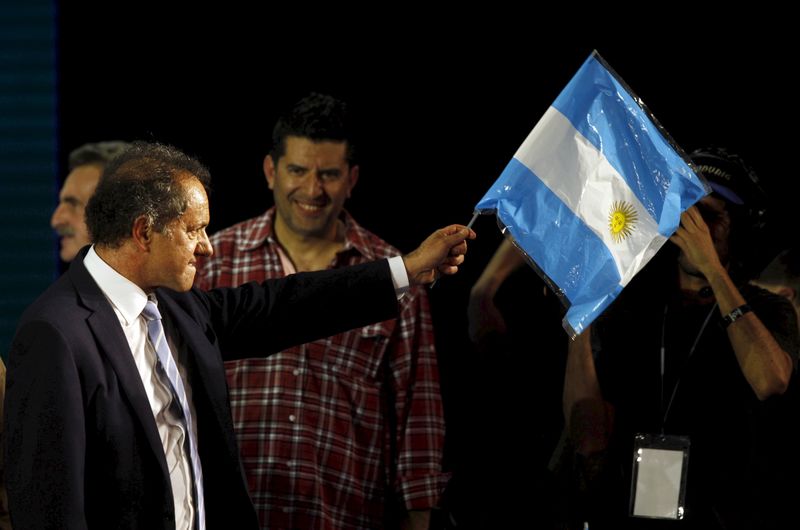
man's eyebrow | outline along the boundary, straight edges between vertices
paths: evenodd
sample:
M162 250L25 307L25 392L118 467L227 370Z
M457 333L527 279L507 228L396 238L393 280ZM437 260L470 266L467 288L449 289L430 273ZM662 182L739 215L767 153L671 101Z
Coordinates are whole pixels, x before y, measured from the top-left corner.
M67 203L74 206L83 206L81 205L85 204L76 197L72 196L65 196L67 197L63 197L60 201L61 202Z

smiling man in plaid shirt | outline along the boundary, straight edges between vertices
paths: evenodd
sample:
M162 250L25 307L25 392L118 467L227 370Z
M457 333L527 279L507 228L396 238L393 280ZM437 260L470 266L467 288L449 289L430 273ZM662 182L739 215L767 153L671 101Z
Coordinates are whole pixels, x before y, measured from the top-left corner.
M401 317L300 346L263 359L251 359L226 363L234 422L250 491L263 528L341 529L346 528L427 528L431 509L437 502L447 480L441 469L444 427L435 349L427 296L422 288L412 288L401 301ZM328 96L312 94L299 101L274 127L272 152L264 159L264 170L276 204L263 215L225 229L211 237L215 256L198 263L197 285L203 288L230 286L307 271L341 267L399 254L397 250L362 227L342 208L359 177L345 103Z

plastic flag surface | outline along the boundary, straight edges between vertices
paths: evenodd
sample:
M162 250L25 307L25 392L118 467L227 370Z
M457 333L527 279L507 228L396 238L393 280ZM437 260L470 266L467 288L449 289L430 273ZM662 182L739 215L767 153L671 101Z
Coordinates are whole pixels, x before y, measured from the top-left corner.
M641 270L677 229L681 213L709 192L707 187L688 164L686 156L624 84L594 51L536 125L497 180L475 207L476 213L495 213L502 228L569 308L562 324L571 335L578 334L612 302L637 272Z

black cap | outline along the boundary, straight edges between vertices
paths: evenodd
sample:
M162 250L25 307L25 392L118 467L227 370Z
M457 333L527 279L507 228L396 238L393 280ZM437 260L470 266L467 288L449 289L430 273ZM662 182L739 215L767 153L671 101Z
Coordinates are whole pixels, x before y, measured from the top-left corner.
M743 161L741 157L723 148L712 147L698 149L691 153L690 158L698 170L708 182L714 192L730 203L758 211L766 207L767 196L760 185L758 177L754 170Z

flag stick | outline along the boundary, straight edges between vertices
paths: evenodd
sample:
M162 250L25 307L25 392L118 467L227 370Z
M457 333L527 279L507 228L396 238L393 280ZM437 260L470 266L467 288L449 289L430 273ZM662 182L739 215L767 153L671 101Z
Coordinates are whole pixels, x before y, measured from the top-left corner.
M472 218L468 224L466 228L471 229L472 226L480 214L479 212L475 212Z

